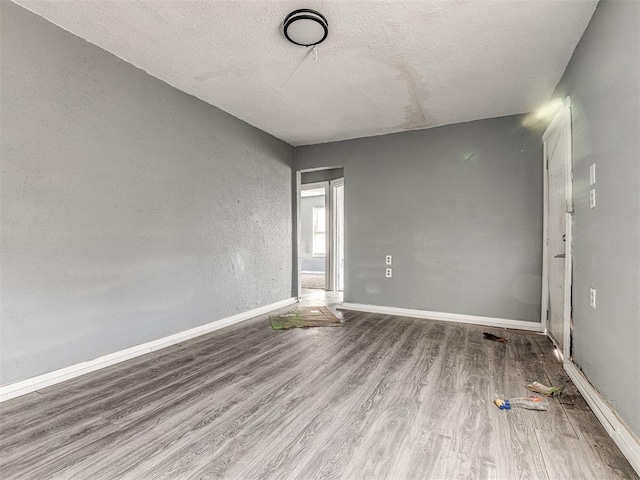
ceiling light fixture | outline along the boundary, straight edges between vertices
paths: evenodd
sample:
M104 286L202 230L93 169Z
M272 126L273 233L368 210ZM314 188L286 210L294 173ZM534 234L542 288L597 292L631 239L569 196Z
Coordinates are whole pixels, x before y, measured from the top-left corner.
M292 12L284 19L284 34L287 39L294 44L308 47L322 43L326 38L328 34L328 23L326 19L323 15L316 11L308 9L300 9Z

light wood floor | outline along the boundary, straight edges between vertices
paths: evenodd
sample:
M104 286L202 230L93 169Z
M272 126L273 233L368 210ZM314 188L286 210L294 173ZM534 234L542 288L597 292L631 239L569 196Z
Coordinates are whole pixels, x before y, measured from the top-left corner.
M523 395L526 380L571 384L553 355L551 342L543 335L345 311L345 327L272 331L265 316L0 404L0 478L149 479L153 478L306 479L405 479L421 478L444 479L621 479L638 478L572 385L559 400L552 400L549 412L499 411L492 403L495 394ZM482 339L483 330L510 337L507 346Z

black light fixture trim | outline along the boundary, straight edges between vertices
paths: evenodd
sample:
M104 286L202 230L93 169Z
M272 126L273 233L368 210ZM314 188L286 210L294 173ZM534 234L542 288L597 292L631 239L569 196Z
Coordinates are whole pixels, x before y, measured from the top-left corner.
M328 32L328 23L325 17L317 11L309 9L299 9L288 14L284 21L284 35L289 41L297 45L308 47L322 43L327 38ZM316 22L321 25L324 31L323 37L315 43L307 44L298 43L289 36L287 31L289 26L294 22L300 19L311 20ZM310 15L305 15L306 13Z

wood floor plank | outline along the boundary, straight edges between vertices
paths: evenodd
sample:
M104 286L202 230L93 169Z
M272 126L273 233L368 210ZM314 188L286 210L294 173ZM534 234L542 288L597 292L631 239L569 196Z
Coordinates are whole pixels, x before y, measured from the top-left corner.
M380 360L382 351L393 342L393 337L386 335L380 335L376 343L378 347L373 349L367 356L360 355L358 362L347 363L346 360L360 353L361 348L357 342L353 352L346 351L345 357L331 355L331 363L324 365L325 374L308 377L295 389L279 389L276 394L268 398L273 405L265 405L264 401L259 402L263 411L251 411L249 418L234 424L234 437L224 444L216 443L219 439L212 439L211 446L217 450L212 459L201 456L191 463L204 469L204 462L208 463L208 469L218 475L224 472L229 458L238 457L240 460L249 448L246 438L259 436L269 438L273 431L279 431L282 426L293 420L282 416L291 417L289 400L299 406L309 401L321 402L325 409L336 408L340 402L344 402L366 382L366 375ZM335 380L334 389L327 390L321 381L322 377L330 374ZM279 400L283 404L278 406L275 400ZM387 323L387 331L391 328ZM261 396L260 392L256 391L257 395Z
M272 331L265 316L146 355L0 405L0 478L19 479L61 478L96 479L208 478L251 479L337 478L356 479L478 478L483 479L638 478L562 370L546 337L532 333L355 312L340 312L345 327ZM524 386L528 380L568 383L567 396L551 400L549 412L500 411L492 403L495 394L526 394ZM500 344L483 339L483 330L510 338L510 344Z
M167 452L170 445L192 431L200 432L214 423L212 419L228 416L238 404L248 401L240 386L228 381L228 376L223 383L209 382L196 385L186 391L183 384L177 389L166 393L164 401L155 401L134 420L126 422L122 432L118 432L116 436L120 437L119 445L108 455L94 455L91 462L84 462L85 473L92 476L108 472L118 475L125 472L149 456L153 456L162 451ZM118 457L118 465L112 465L112 459L114 455ZM291 351L290 356L300 353L301 349ZM132 444L137 446L136 450L129 448ZM264 375L263 380L268 385L268 379ZM152 442L144 440L152 438Z
M188 449L190 444L189 439L191 434L195 435L201 443L205 443L206 438L201 438L204 432L198 428L201 424L217 432L213 441L223 441L233 436L238 429L238 424L245 421L245 415L253 414L256 403L261 404L274 398L285 385L293 386L291 379L291 368L279 368L277 363L266 372L262 372L258 375L253 375L248 379L248 383L238 385L243 391L240 400L234 404L227 403L228 409L222 417L217 421L212 422L207 420L208 410L189 412L188 416L184 418L184 409L174 412L163 410L162 415L146 419L139 425L134 424L131 429L127 429L135 439L153 434L157 435L152 443L148 442L134 452L129 451L124 447L117 451L119 461L116 469L137 468L138 464L146 457L151 457L154 462L159 458L153 454L161 448L163 453L162 458L171 465L175 456L187 458L194 457L189 453L185 454L184 449ZM138 427L158 423L164 424L164 431L155 430L151 432L146 431L141 434L134 430ZM295 345L297 349L289 353L293 356L299 356L304 352L311 355L313 353L303 344L297 341ZM113 469L109 461L109 457L105 457L92 468L97 471L102 471L106 469ZM179 451L174 455L171 448L166 447L166 444L174 444ZM252 398L249 394L254 391L259 394L259 398ZM180 434L182 442L174 442L176 434ZM292 364L286 358L277 361ZM221 429L224 435L218 434ZM352 341L347 336L346 341ZM226 392L221 392L223 397Z
M562 367L561 361L555 355L541 355L540 358L550 385L566 385L565 391L557 398L557 402L568 420L579 441L576 447L582 454L571 457L571 462L579 461L587 463L596 473L599 478L622 479L637 478L636 473L618 448L602 427L597 418L568 376ZM562 455L556 455L563 450L552 450L549 455L559 463L563 462ZM556 467L561 469L564 465ZM553 459L548 461L553 464Z
M34 438L26 445L21 444L19 449L2 449L3 458L0 464L0 478L7 479L14 478L18 479L25 478L24 471L30 472L28 478L47 478L63 464L75 458L73 453L84 446L103 438L119 429L116 425L98 418L92 418L76 423L72 427L42 432L40 436ZM52 469L50 459L56 459L56 468Z

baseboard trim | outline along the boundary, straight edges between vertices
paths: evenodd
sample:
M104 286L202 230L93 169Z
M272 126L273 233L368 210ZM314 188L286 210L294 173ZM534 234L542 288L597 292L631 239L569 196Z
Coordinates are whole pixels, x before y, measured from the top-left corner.
M379 306L351 303L346 302L337 307L340 309L407 317L470 324L503 328L507 328L539 332L542 332L542 325L538 322L529 322L520 320L516 320L460 314L455 314L394 307Z
M0 387L0 403L70 379L152 352L244 321L293 304L299 300L295 296L284 300L250 310L181 332L96 358L91 360L66 367L21 381L6 385Z
M620 449L636 472L640 475L640 441L631 431L622 419L620 419L613 409L589 381L582 371L571 361L565 359L563 365L565 370L609 435Z

